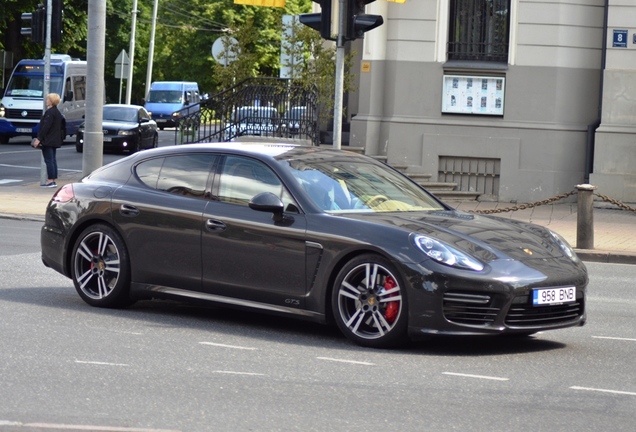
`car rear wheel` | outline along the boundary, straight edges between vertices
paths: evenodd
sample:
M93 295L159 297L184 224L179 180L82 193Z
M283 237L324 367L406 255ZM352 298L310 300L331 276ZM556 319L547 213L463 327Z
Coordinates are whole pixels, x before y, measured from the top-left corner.
M381 348L396 346L406 341L408 314L405 288L393 265L387 260L377 255L367 254L356 258L347 263L338 274L332 293L332 309L336 323L345 336L362 346Z
M111 308L125 307L133 303L129 296L130 282L130 267L127 250L123 241L119 234L110 227L103 224L96 224L84 230L79 237L74 245L72 259L72 278L75 288L82 299L90 305L98 307Z

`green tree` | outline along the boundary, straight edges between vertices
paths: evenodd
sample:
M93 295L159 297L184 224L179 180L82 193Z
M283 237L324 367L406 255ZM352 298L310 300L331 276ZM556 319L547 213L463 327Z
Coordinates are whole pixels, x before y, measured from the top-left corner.
M307 91L313 89L317 90L320 122L324 125L332 119L334 107L336 60L336 44L326 44L317 31L294 20L287 32L290 36L283 44L284 49L289 53L290 63L282 65L289 67L296 84ZM345 73L343 87L344 92L355 91L353 84L353 75ZM356 52L351 52L345 56L345 72L351 69Z

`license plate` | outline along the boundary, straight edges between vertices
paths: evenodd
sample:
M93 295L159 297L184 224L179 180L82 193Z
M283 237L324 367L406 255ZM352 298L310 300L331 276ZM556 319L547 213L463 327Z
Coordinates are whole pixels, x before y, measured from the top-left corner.
M558 288L549 288L533 290L533 305L537 306L544 305L550 305L574 302L576 301L576 287L560 287Z
M111 142L112 140L112 138L111 137L107 137L105 136L103 140L105 142Z
M32 128L16 128L16 132L21 133L30 133L32 132Z

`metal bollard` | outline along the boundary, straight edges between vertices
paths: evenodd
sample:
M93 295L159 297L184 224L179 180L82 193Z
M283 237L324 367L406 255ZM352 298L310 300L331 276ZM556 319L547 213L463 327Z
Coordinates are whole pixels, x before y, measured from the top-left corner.
M594 238L593 215L593 192L597 187L589 184L581 184L576 186L578 191L577 196L577 248L582 249L594 249Z

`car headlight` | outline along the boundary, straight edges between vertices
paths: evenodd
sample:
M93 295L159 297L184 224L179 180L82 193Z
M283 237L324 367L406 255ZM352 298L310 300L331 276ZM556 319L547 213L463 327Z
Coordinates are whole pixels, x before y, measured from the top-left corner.
M118 133L118 135L129 136L134 134L134 131L130 130L120 130Z
M413 240L417 248L430 258L438 262L450 266L470 270L479 271L483 270L484 265L476 259L448 244L428 236L418 234L413 236Z
M0 117L4 117L5 115L5 108L4 106L0 104Z
M548 230L550 234L553 239L557 244L564 254L574 261L578 261L578 257L571 246L568 243L562 236L551 230Z

